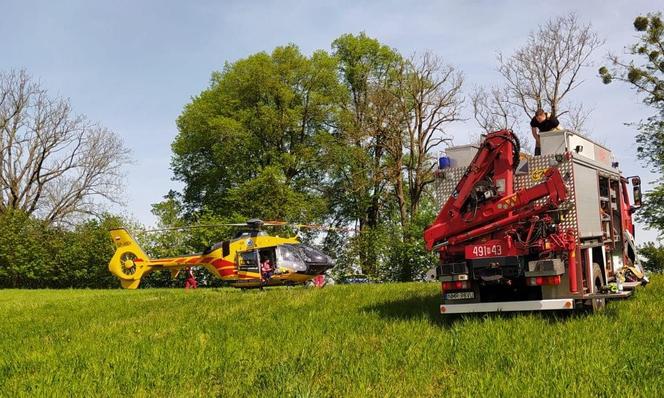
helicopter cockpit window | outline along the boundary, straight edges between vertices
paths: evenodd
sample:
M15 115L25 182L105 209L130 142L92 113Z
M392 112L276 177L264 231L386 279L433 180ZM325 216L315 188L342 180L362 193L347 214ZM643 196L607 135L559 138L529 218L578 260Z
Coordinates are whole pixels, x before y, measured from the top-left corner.
M297 250L294 246L290 245L282 245L277 248L276 253L278 267L287 268L295 272L299 271L303 272L307 270L307 267L303 260L300 257Z
M330 257L317 250L307 246L302 245L297 247L300 251L300 255L307 263L316 264L328 264L333 262Z
M240 253L238 260L239 261L238 268L239 271L243 271L258 272L258 265L257 252L253 251L249 251L251 252L246 252Z

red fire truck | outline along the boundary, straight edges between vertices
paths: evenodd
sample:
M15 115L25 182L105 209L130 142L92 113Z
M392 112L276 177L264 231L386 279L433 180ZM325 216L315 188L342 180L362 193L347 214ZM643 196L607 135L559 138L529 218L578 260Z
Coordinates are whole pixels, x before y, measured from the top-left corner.
M602 309L608 299L629 297L636 286L648 282L636 252L632 215L641 204L640 178L622 176L610 150L577 133L564 130L541 133L541 156L522 155L517 137L510 130L500 130L486 135L479 145L448 148L446 160L450 167L439 169L436 178L436 192L442 207L435 221L423 232L427 249L438 251L440 261L436 274L442 284L443 302L440 308L442 313L554 310L569 310L580 308ZM629 201L628 186L631 182L634 204Z

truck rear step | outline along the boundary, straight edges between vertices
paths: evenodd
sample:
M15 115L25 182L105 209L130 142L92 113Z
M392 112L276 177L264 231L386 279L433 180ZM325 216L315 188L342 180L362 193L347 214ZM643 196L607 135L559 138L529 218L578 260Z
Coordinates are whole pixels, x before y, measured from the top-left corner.
M440 308L441 314L473 313L471 312L501 312L524 311L566 310L570 310L574 308L574 299L548 299L546 300L536 300L520 301L498 302L477 303L463 304L442 304Z
M603 299L601 298L610 299L618 299L627 298L631 296L633 292L634 291L621 291L623 292L607 293L595 293L587 294L583 295L582 299Z

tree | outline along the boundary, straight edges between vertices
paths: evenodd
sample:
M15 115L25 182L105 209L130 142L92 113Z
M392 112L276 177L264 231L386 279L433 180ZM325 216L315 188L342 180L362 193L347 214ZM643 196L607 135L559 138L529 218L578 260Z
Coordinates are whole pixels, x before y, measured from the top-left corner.
M333 53L338 58L338 71L345 95L340 99L333 138L328 143L328 155L342 156L334 163L332 173L334 198L340 212L351 220L359 222L360 231L365 227L373 228L379 224L384 200L387 194L387 185L385 159L386 154L385 147L386 133L384 128L385 106L375 101L374 93L378 90L383 89L393 83L393 71L397 68L400 57L397 52L363 33L356 35L344 34L332 43ZM340 193L347 197L339 197Z
M174 154L172 164L176 179L185 183L182 199L185 212L191 216L207 210L219 215L271 218L290 216L307 222L320 214L321 182L324 177L324 168L320 165L318 138L331 123L331 108L338 93L335 59L323 51L317 51L309 58L301 54L295 45L276 48L271 54L259 53L226 65L224 71L213 73L211 85L187 105L177 121L179 132L172 146ZM269 189L299 202L280 212L265 211L254 203L276 203L276 199L261 195L270 195ZM253 179L261 177L266 184L275 184L261 190ZM304 210L295 212L296 207Z
M339 59L340 75L348 94L340 108L337 127L326 144L331 171L332 202L336 213L359 225L359 234L349 242L364 273L376 277L381 264L387 259L385 252L393 240L393 234L385 234L385 227L393 229L395 221L400 223L400 234L396 235L399 240L413 240L405 232L412 219L417 215L422 198L433 181L434 160L431 152L449 139L444 133L444 127L458 119L462 101L460 94L463 78L457 70L429 52L406 59L394 50L361 33L357 35L343 35L333 43L334 53ZM398 221L392 218L396 210Z
M427 187L434 182L433 172L436 163L432 155L433 150L450 141L443 131L446 126L460 118L460 109L463 101L460 94L464 76L454 67L446 64L438 57L428 52L418 57L414 56L404 62L404 66L398 75L398 86L395 93L399 106L400 123L395 123L397 127L402 126L388 141L388 149L394 160L394 186L400 212L402 228L406 230L411 220L417 216L421 200ZM405 174L406 184L402 183Z
M54 263L49 245L49 232L42 223L29 216L24 212L10 208L0 213L0 254L0 286L12 288L27 287L37 287L47 272L54 268Z
M103 214L96 218L90 219L78 224L71 230L65 230L55 227L48 231L51 247L50 254L53 258L55 263L51 269L46 270L39 282L45 282L44 287L71 288L104 288L119 287L119 281L108 271L108 264L115 251L115 246L109 237L109 229L127 225L127 220L108 214Z
M504 79L504 87L489 89L490 95L484 102L480 92L474 95L475 100L476 118L483 128L492 127L497 124L501 127L507 126L515 116L514 109L520 109L526 118L532 117L538 108L550 110L551 114L558 117L565 116L568 120L568 127L577 129L581 127L578 122L583 121L588 113L579 105L566 105L569 94L583 82L579 78L579 73L583 67L589 66L589 57L603 42L592 30L590 25L583 25L575 14L569 14L550 20L529 35L526 45L518 49L510 56L498 53L498 71Z
M276 48L271 54L259 53L226 65L223 71L213 74L211 85L187 105L178 120L179 133L174 142L172 167L177 179L185 183L183 194L173 193L154 208L163 222L177 224L200 221L203 214L234 219L252 217L310 222L320 220L342 227L354 224L358 227L354 237L333 234L323 241L325 247L350 248L339 256L360 267L364 273L376 277L394 236L415 244L411 235L386 233L387 229L401 221L401 231L417 215L421 201L432 181L433 150L445 141L444 126L457 119L462 101L459 94L462 82L461 73L430 54L407 60L394 50L361 33L357 35L343 35L332 43L333 55L318 50L310 57L303 56L294 45ZM181 245L184 234L165 235L163 241Z
M477 86L470 95L470 101L472 105L474 118L481 129L481 133L473 135L475 143L481 142L481 134L485 134L504 129L513 130L520 142L520 147L524 150L531 150L530 142L528 138L529 134L526 134L521 130L517 128L520 124L517 115L520 113L518 107L513 104L510 100L509 91L506 87L499 87L495 86L487 89Z
M121 169L129 160L128 151L116 134L98 124L90 122L83 116L74 114L69 101L48 96L47 92L24 71L0 72L0 213L10 209L19 210L52 223L68 222L77 216L94 213L98 210L94 200L100 198L119 203L121 190Z
M108 263L114 252L115 248L108 234L108 229L126 225L126 221L104 213L97 219L90 219L71 228L66 229L56 225L47 225L42 221L30 216L21 210L9 209L0 214L0 228L3 232L0 236L0 287L19 288L107 288L119 286L117 279L108 272Z
M334 128L323 143L326 150L326 164L330 165L329 174L330 182L327 195L334 213L334 218L357 223L360 233L367 233L366 229L376 229L384 220L386 206L389 206L390 185L386 145L390 131L387 127L391 119L389 110L394 102L379 94L395 84L395 74L402 57L394 50L361 32L357 35L344 34L332 43L333 53L338 60L338 71L344 95L339 99ZM364 273L376 277L380 254L374 245L361 245L359 254Z
M473 109L473 114L476 121L484 133L488 133L504 129L508 129L512 130L518 124L518 120L517 116L518 110L510 100L508 91L503 87L492 87L488 90L482 87L476 87L470 95L470 99Z
M394 227L394 230L400 233L402 239L391 239L385 251L387 258L380 270L381 279L392 281L401 281L424 280L426 272L437 265L439 261L436 254L426 251L421 232L431 224L439 211L439 205L431 195L428 195L421 200L419 211L412 218L406 228Z
M646 242L643 246L639 248L639 254L646 258L643 265L645 269L654 272L660 272L660 273L664 271L664 247L656 244L652 242Z
M657 172L661 175L664 171L664 24L660 13L650 13L645 16L640 16L635 19L633 24L635 29L640 35L637 42L628 49L632 59L625 60L613 54L609 54L610 67L603 66L599 69L599 73L604 83L608 84L614 81L620 81L626 83L636 90L637 94L642 95L644 103L654 109L655 113L645 121L638 123L639 132L636 137L637 147L637 155L652 171ZM652 190L644 195L644 207L638 214L638 218L649 226L664 232L664 182L660 179Z

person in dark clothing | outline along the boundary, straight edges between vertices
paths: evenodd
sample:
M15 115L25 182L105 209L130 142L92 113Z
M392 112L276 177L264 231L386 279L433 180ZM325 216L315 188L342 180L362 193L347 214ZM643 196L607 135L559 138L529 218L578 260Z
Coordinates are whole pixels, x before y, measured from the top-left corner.
M541 150L539 132L545 132L557 129L559 125L559 122L556 117L544 112L542 109L538 109L535 114L530 123L532 134L536 142L535 151L535 156L539 156L541 154Z

